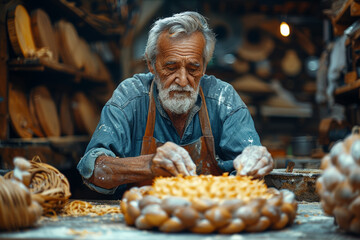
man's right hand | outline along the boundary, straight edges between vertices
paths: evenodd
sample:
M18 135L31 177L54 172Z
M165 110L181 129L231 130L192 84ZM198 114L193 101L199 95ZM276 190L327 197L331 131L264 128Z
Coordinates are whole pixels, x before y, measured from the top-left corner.
M188 153L184 148L174 143L170 142L166 142L165 144L157 148L155 155L151 161L150 166L152 172L154 176L164 176L164 171L168 173L173 176L177 176L179 174L186 176L190 175L195 176L196 174L196 166Z

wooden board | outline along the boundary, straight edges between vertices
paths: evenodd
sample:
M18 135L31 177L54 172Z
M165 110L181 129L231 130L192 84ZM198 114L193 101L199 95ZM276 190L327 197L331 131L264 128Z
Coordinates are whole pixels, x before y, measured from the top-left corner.
M44 10L40 9L35 9L31 14L31 25L35 44L38 49L43 48L47 48L51 51L52 55L52 60L57 61L58 61L59 57L58 48L56 42L55 33L50 19L48 15Z
M31 27L31 22L30 17L27 11L23 5L19 4L13 9L8 12L7 22L9 38L15 54L19 56L30 57L35 54L36 50L35 44L33 38Z
M18 88L17 89L15 85L11 84L9 86L9 112L11 123L16 133L22 138L30 138L33 136L33 132L32 127L33 129L32 119L30 113L28 109L28 103L27 98L25 92Z
M60 126L59 119L56 106L54 101L49 91L46 87L41 85L36 87L31 90L31 95L33 98L35 109L36 115L39 121L41 127L43 131L47 137L60 136Z
M73 97L73 102L72 104L75 122L77 129L82 133L86 133L90 135L93 133L99 121L99 116L101 115L97 112L96 107L87 97L84 93L80 92L77 92Z
M71 102L69 97L68 94L64 93L61 97L59 105L59 112L61 131L62 135L73 135L74 133L74 127L73 114L71 108Z
M60 49L60 54L62 59L65 64L71 65L79 69L83 68L84 64L83 62L82 49L79 45L79 37L76 29L73 24L64 20L61 20L56 23L57 39Z
M99 70L99 64L95 55L91 50L89 44L82 38L80 38L79 41L78 47L79 49L78 54L80 54L81 55L84 69L84 72L87 74L95 76L98 76Z
M96 60L99 67L99 69L98 74L100 78L105 80L106 81L111 81L112 77L110 72L108 68L102 59L98 54L94 54L94 56Z

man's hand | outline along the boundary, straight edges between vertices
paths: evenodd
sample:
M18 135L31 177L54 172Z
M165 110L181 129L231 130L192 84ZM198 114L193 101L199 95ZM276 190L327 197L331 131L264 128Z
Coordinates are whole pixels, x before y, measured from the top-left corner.
M272 171L273 167L273 160L270 154L265 147L261 146L247 146L240 155L236 157L233 163L234 167L237 171L237 175L244 176L244 175L251 176L258 178L262 177Z
M177 176L179 174L186 176L191 175L196 176L196 166L186 150L180 146L172 142L168 142L160 147L158 147L155 155L151 161L150 166L152 172L154 176L165 175L164 171L168 173L173 176Z

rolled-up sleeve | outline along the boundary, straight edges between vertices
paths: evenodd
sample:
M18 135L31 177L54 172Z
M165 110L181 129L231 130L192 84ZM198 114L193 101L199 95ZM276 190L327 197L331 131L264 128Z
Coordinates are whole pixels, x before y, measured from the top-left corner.
M93 174L95 162L96 158L103 155L115 157L114 153L104 148L96 148L88 151L83 157L80 161L77 167L77 168L79 172L83 178L84 183L91 189L104 194L112 194L115 192L116 188L111 189L107 189L99 187L89 182L88 180Z

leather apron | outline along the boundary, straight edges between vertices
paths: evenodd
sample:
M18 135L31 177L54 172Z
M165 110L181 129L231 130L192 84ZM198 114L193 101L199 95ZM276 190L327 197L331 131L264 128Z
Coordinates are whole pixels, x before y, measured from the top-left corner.
M190 144L180 146L187 150L191 158L194 162L196 166L196 174L213 175L221 175L222 171L217 164L215 157L215 153L214 140L211 129L210 121L208 115L205 99L202 90L200 86L199 93L202 100L202 104L199 112L199 116L202 133L202 136L196 141ZM142 144L141 155L152 154L156 154L156 148L164 144L165 143L157 142L153 136L155 124L156 111L156 107L155 102L153 95L153 82L150 88L150 93L149 95L150 99L146 129L143 138ZM151 181L143 181L136 185L147 185L151 184Z

